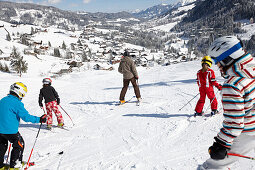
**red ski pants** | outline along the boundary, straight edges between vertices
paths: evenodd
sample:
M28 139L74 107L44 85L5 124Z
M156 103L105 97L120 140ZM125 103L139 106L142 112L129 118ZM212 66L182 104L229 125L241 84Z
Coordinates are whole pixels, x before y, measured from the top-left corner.
M210 99L211 107L212 110L217 110L218 103L214 93L214 91L212 87L206 88L204 88L200 87L199 90L200 94L200 98L197 103L195 110L196 112L201 113L203 109L203 107L205 103L206 96L206 94L209 99Z
M46 105L47 117L47 125L51 125L53 121L52 116L52 111L54 112L57 118L58 123L64 123L64 121L61 113L58 108L57 103L56 101L51 101L53 102L49 102L44 105Z

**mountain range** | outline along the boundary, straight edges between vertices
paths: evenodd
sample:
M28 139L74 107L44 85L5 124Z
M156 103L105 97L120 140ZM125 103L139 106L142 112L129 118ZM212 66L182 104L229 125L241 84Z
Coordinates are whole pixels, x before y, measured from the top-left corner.
M146 28L145 30L153 27L167 24L171 25L171 32L176 33L191 40L188 45L198 48L198 50L202 51L208 47L208 46L215 37L223 35L232 35L246 32L242 28L242 24L252 18L255 18L255 12L254 14L255 5L254 0L182 0L174 5L160 4L141 11L134 12L103 13L101 12L93 13L81 11L75 12L62 10L51 6L47 6L25 3L17 3L2 1L0 1L0 20L1 20L15 24L27 24L47 26L54 25L64 29L70 29L70 27L78 28L82 28L90 23L95 22L105 26L104 28L108 27L110 23L115 27L117 23L122 26L126 26L130 27L136 24L138 24L140 28Z

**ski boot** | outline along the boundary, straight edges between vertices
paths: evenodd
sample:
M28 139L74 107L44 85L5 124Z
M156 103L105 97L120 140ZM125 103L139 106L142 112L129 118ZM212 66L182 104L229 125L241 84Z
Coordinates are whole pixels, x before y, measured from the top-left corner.
M121 105L125 104L126 101L124 100L120 100L119 105Z
M52 125L50 124L48 124L46 128L46 129L51 130L52 129Z
M199 113L200 112L195 112L194 117L198 116L202 116L203 114L203 112Z
M58 125L56 125L60 128L63 128L64 124L65 123L58 123Z
M214 108L211 112L211 116L213 116L219 113L219 111L215 109Z
M137 98L137 102L136 105L139 106L141 102L141 98Z

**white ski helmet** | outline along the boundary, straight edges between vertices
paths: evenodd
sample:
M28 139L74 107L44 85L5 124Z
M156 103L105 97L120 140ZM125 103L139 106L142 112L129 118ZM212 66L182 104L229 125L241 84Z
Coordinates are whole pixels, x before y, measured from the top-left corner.
M233 63L235 59L237 59L242 56L245 52L243 48L242 42L236 37L234 36L226 36L218 38L211 44L211 46L209 47L208 54L215 62L216 65L219 61L223 67L228 66Z
M42 84L46 84L51 85L52 81L50 78L44 78L42 82L44 83Z
M27 86L20 82L17 82L13 84L10 86L10 92L14 92L17 96L18 95L19 98L21 99L26 95L27 91Z

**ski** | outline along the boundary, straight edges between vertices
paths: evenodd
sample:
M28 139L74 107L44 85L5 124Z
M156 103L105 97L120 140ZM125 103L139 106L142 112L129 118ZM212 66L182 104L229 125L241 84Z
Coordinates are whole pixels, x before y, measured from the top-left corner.
M211 115L211 112L207 113L203 113L202 116L198 116L194 114L192 115L194 116L190 116L188 119L188 121L192 122L196 122L196 120L200 119L207 120L211 118L213 118L222 113L224 111L219 111L217 114L213 115Z
M29 168L30 166L34 166L35 164L35 162L29 162L28 166L27 163L28 162L22 162L22 167L18 168L14 168L14 170L21 170ZM9 170L10 169L10 165L8 164L4 164L4 170Z
M62 129L68 131L70 131L70 127L68 127L64 126L60 127L56 125L52 125L52 127L50 129L46 128L46 130L48 130L52 132L54 132L54 129L59 128L57 129Z
M120 106L126 104L127 103L131 103L131 100L136 96L132 96L131 98L123 103L118 102L116 105L116 106Z

